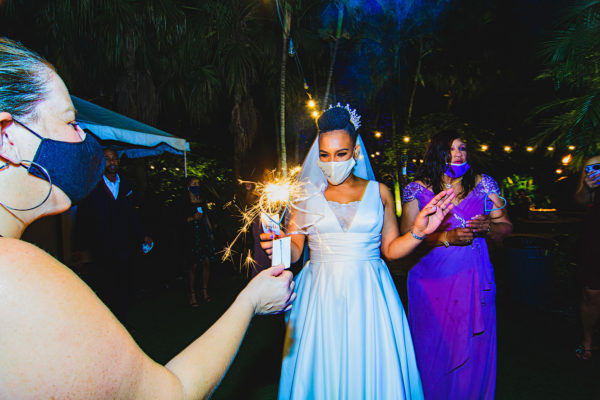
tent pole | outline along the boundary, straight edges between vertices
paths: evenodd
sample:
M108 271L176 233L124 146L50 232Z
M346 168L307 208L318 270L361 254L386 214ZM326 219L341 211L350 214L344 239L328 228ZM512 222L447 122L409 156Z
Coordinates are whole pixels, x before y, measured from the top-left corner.
M188 178L187 177L187 157L185 148L183 152L184 158L184 177Z

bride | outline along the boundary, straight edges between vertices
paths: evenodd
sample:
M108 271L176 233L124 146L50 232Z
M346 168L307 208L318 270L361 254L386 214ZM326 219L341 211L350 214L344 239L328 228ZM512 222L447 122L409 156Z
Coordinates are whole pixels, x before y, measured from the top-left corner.
M288 232L303 230L306 234L291 234L292 261L298 261L308 236L310 259L295 279L297 295L295 306L287 317L287 327L279 392L279 399L423 399L423 394L408 324L402 305L387 267L381 258L396 259L407 255L437 228L452 206L453 192L441 192L420 212L410 233L399 237L392 195L387 187L375 181L362 141L356 132L360 117L353 111L338 105L327 110L318 120L319 134L304 163L301 179L318 194L310 197L291 218ZM262 233L262 247L271 255L272 234Z

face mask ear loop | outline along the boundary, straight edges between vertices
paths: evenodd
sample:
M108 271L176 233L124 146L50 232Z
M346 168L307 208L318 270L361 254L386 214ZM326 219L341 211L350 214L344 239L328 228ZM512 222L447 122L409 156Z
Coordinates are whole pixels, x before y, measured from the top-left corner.
M503 197L499 195L497 195L498 197L504 201L504 205L502 207L489 209L487 208L487 204L489 200L489 194L486 194L484 202L484 212L487 216L488 215L493 211L496 211L501 210L505 208L507 204L507 200Z
M51 178L49 174L45 168L39 164L32 161L26 160L21 160L21 163L25 162L30 164L30 168L32 165L41 170L46 177L49 185L49 189L47 194L43 200L38 204L32 207L26 208L20 209L22 208L16 208L8 206L4 203L0 202L0 205L10 210L15 211L29 211L38 208L46 202L50 196L52 192L52 183ZM0 170L4 168L8 163L6 165L0 168ZM22 163L21 166L25 167Z
M40 139L43 140L44 138L36 132L31 129L24 124L17 120L13 117L13 121L20 125L28 131L33 134Z

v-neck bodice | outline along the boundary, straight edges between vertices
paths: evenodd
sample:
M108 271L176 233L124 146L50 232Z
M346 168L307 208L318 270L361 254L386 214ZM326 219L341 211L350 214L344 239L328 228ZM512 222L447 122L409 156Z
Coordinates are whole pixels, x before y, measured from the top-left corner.
M346 204L339 204L333 205L323 196L319 196L318 200L320 204L315 204L322 212L322 218L308 231L309 235L313 234L334 233L371 233L380 234L383 223L383 206L381 202L379 191L379 184L375 181L369 181L362 197L360 201ZM340 214L339 210L334 211L334 208L347 208L350 207L355 208L354 215L350 220L346 217L347 226L345 230L338 218Z

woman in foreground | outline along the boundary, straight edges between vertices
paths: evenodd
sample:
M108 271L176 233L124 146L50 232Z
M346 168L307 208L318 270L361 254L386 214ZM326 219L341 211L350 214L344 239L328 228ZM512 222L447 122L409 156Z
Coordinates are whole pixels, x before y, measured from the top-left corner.
M253 315L287 310L294 299L292 276L280 266L266 270L249 283L222 317L200 337L163 367L144 354L125 329L87 286L68 268L38 248L19 240L26 226L41 216L63 212L90 192L101 177L104 159L101 148L91 135L86 135L76 124L76 112L63 82L48 62L16 42L0 37L0 236L0 359L0 399L194 399L208 397L216 387L233 359Z

